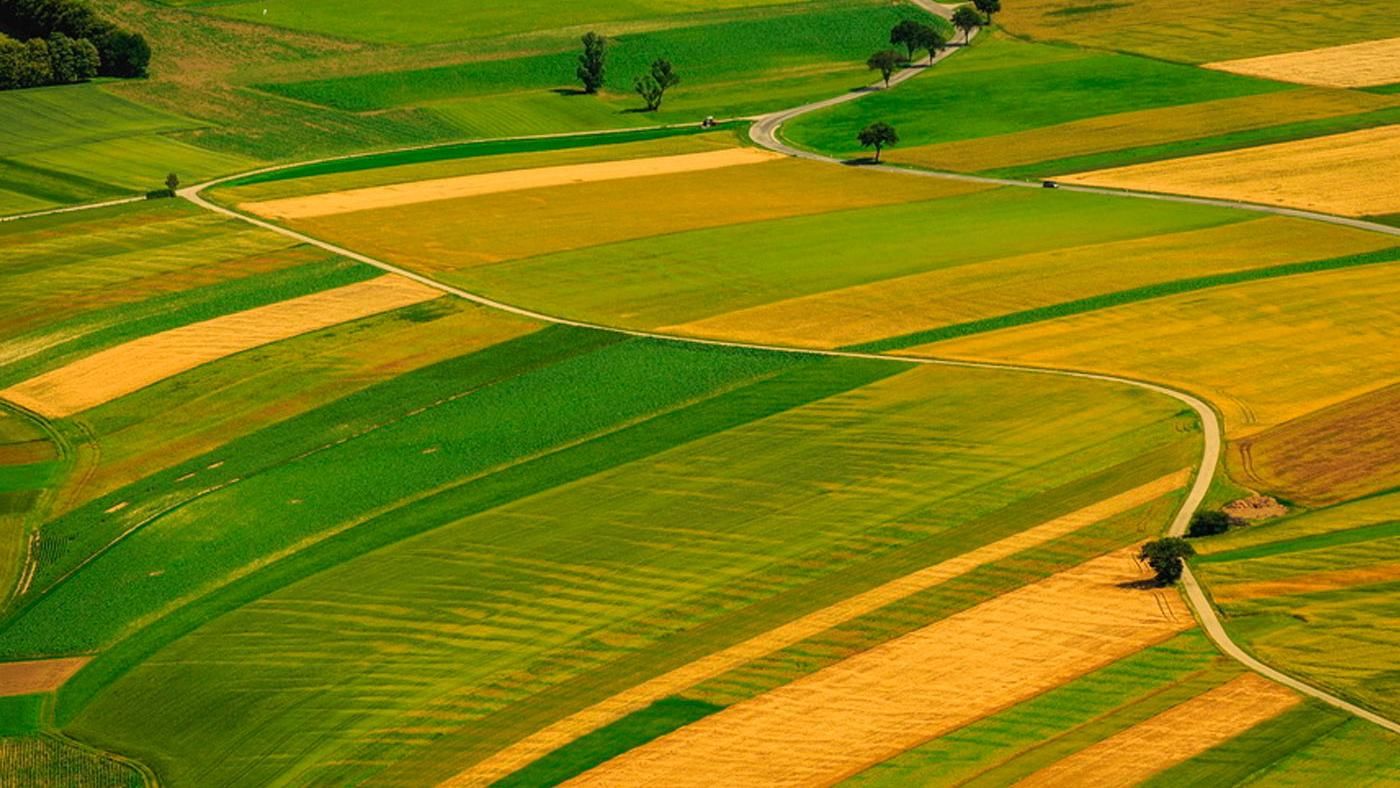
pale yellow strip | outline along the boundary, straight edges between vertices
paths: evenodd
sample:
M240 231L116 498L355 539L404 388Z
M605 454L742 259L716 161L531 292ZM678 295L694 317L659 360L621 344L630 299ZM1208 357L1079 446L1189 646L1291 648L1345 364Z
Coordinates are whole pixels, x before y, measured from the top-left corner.
M1224 603L1271 597L1324 592L1345 589L1357 586L1395 582L1400 580L1400 563L1384 563L1376 565L1362 567L1303 573L1280 579L1212 585L1210 594L1217 602Z
M1400 37L1266 56L1208 63L1204 67L1228 72L1311 85L1335 87L1366 87L1400 82Z
M51 692L56 690L92 658L87 656L74 657L4 663L0 663L0 696L10 696Z
M806 786L831 784L920 744L1093 671L1192 626L1191 615L1175 590L1134 586L1149 576L1134 560L1135 548L1109 554L969 609L710 716L628 752L567 783L571 785L641 785L702 786L729 785Z
M442 295L440 291L399 276L389 275L220 317L151 335L94 354L1 391L0 397L49 417L65 417L117 398L193 368L236 353L312 331L432 299Z
M448 780L447 785L487 785L589 732L659 700L831 628L991 563L1150 502L1186 485L1191 472L1182 470L1014 535L905 576L802 617L787 624L663 674L561 720L504 749Z
M1400 211L1400 124L1304 140L1083 173L1060 178L1064 182L1187 195L1293 207L1351 216L1384 215Z
M730 148L723 150L668 156L536 168L435 179L242 204L240 208L257 214L280 219L298 219L530 189L700 171L766 162L783 157L778 154L754 148Z
M1297 705L1302 700L1296 693L1250 672L1061 760L1021 781L1017 786L1094 786L1098 788L1136 785L1155 774L1204 752Z

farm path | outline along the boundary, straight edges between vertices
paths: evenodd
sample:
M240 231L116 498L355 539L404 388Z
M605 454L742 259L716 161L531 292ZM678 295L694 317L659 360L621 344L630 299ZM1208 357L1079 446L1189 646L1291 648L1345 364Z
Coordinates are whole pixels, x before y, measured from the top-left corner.
M1072 378L1134 387L1167 396L1189 406L1201 421L1203 439L1199 470L1168 530L1169 535L1183 535L1191 518L1202 503L1212 483L1222 455L1224 429L1214 407L1191 393L1156 383L1114 375L1026 365L951 360L928 356L890 356L874 353L803 348L780 345L699 338L597 324L539 312L474 293L326 241L214 203L202 197L203 190L253 173L240 173L178 190L177 195L200 207L413 280L481 306L548 323L609 332L637 337L701 345L799 354L823 357L853 358L963 368L997 370ZM1259 674L1341 710L1400 734L1400 724L1288 675L1257 660L1231 639L1207 596L1188 566L1183 573L1182 583L1184 594L1210 639L1224 653ZM1337 216L1276 207L1181 196L1064 185L1065 190L1099 194L1244 209L1356 227L1399 236L1400 228ZM845 166L841 160L793 148L780 140L776 133L783 123L801 115L860 98L877 90L872 87L755 118L750 137L761 147L804 159ZM876 165L879 170L919 177L932 177L1038 189L1038 184ZM926 10L946 19L952 12L931 0L910 0ZM924 73L928 68L910 68L891 78L891 88ZM305 162L266 167L253 172L265 172L301 165ZM952 55L961 47L941 51L935 63Z

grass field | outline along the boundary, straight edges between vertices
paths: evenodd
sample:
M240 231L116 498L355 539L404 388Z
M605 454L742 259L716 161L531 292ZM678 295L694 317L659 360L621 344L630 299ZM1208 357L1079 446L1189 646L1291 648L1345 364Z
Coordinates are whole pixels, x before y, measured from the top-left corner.
M172 644L167 656L132 667L120 648L106 665L96 664L73 689L74 699L125 673L76 723L83 731L116 745L110 731L121 730L121 745L151 756L161 771L201 779L241 765L208 749L227 739L225 725L198 711L214 699L154 700L152 680L171 688L171 665L182 671L216 663L181 654L248 649L247 685L237 676L197 684L215 692L232 691L226 701L248 711L249 732L295 761L264 760L282 773L331 778L379 770L373 763L388 758L402 774L451 766L491 742L480 735L520 708L535 709L502 732L524 731L550 709L567 709L575 691L595 692L687 653L702 653L773 618L793 615L791 604L820 602L809 585L846 568L850 583L870 583L877 577L857 568L904 545L928 543L928 548L959 552L994 533L984 529L963 533L940 512L955 499L964 519L1008 509L1006 500L1046 492L1064 483L1063 466L1089 475L1185 438L1175 425L1175 408L1130 392L1105 397L1091 385L1066 384L1057 400L1065 418L1049 420L1009 399L984 421L968 422L959 389L971 396L1003 376L924 370L888 377L891 364L842 363L803 364L770 380L711 395L674 412L488 476L476 483L451 485L418 504L380 513L372 530L353 529L323 544L328 551L344 540L392 538L451 523L294 584ZM189 588L236 567L218 556L247 555L247 544L232 552L205 546L199 567L170 563L170 540L205 539L190 528L201 521L197 508L257 505L306 534L305 514L325 511L315 519L326 524L383 506L369 499L336 504L317 494L314 468L290 466L285 471L270 471L179 511L161 527L142 529L49 596L6 634L7 641L36 648L75 647L115 636L112 617L141 621L147 590L172 584ZM308 746L315 729L280 714L265 718L240 701L255 686L274 688L277 695L325 691L335 684L343 688L346 715L333 723L351 725L362 733L339 740L348 748L337 755ZM445 432L410 420L319 455L311 464L332 463L340 469L339 490L356 464L346 452L368 458L385 456L375 445L387 440L411 450L395 452L433 468L460 450L441 440ZM779 358L628 343L581 357L571 364L634 363L638 353L684 354L692 360L676 371L693 369L696 352L729 366L742 361L751 375ZM998 434L1023 447L1032 434L1044 435L1059 459L1027 458L1008 465L980 462L985 471L968 473L970 466L952 446L965 442L978 455L994 452ZM202 755L160 754L150 748L171 738L149 728L153 715L126 716L139 696L172 710L158 721L183 728L212 723L198 740L184 736ZM346 642L315 647L278 623L287 609L323 610L337 621ZM503 631L485 622L462 629L451 623L463 602L461 583L471 581L480 611L511 610ZM982 434L922 446L876 438L910 430L938 430L937 424ZM536 489L541 483L558 490L462 519L468 511L521 485ZM1076 413L1113 402L1121 415L1106 416L1069 452ZM63 646L41 644L56 634L29 628L61 608L74 623ZM556 608L531 604L522 595L548 594L569 577L578 603ZM479 396L440 407L487 423L500 422ZM431 492L437 481L409 476L369 496L380 501L405 498L404 484ZM491 395L514 408L532 407L519 397L537 374L557 374L548 368ZM343 576L356 576L359 589L371 583L380 602L366 608L345 595ZM603 450L624 440L655 456L609 470L620 452ZM633 567L631 593L620 598L607 570L618 559ZM763 583L732 585L750 562L776 560ZM585 483L558 487L558 474L581 462L596 468ZM120 595L98 617L80 613L94 593ZM426 681L421 690L388 696L378 687L399 686L412 675ZM588 378L635 390L616 366L610 375ZM276 492L292 487L310 507L297 510ZM440 731L445 737L395 734L405 724ZM843 367L853 389L838 394L832 374ZM529 664L558 666L537 679L519 669ZM736 499L765 502L762 513L725 503ZM755 603L774 595L792 600L767 609ZM298 539L280 526L265 531L279 540ZM482 445L479 431L456 428L450 433L478 436L465 445ZM555 426L541 425L542 434L568 442ZM995 494L987 488L986 471L1002 478ZM853 452L850 463L831 464L833 453ZM457 466L445 478L471 478L471 471ZM688 630L719 615L727 624ZM559 520L556 513L587 511L593 515ZM511 637L529 619L530 639ZM662 452L690 432L690 445ZM94 514L124 494L91 504ZM534 698L563 693L559 706ZM185 628L206 617L190 610ZM397 629L399 647L383 639ZM816 495L819 489L840 489L839 495ZM597 405L611 409L618 405L605 397ZM389 601L396 598L419 600L407 606ZM829 475L837 466L849 469L838 478ZM293 472L300 482L273 478ZM1154 468L1136 462L1135 475ZM541 563L542 555L560 555L560 560ZM890 448L871 453L877 440ZM432 409L423 418L447 418ZM607 501L633 501L618 509ZM351 700L375 698L370 707ZM490 658L506 641L515 644ZM117 591L133 581L143 587ZM597 631L598 621L617 621ZM842 593L838 584L823 594ZM667 568L675 560L688 568Z
M1038 40L1068 42L1081 45L1127 51L1178 62L1198 63L1289 52L1308 47L1324 47L1392 37L1400 33L1400 19L1396 19L1387 0L1248 0L1225 7L1202 9L1185 0L1140 0L1136 2L1098 2L1094 0L1028 0L1007 8L997 21L1015 34ZM1309 31L1301 46L1297 30Z

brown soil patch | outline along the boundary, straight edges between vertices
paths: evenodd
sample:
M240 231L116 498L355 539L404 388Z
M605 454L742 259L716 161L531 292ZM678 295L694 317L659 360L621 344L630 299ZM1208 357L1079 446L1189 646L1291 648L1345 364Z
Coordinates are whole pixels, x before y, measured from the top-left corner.
M440 291L402 277L386 276L208 320L141 338L94 354L1 391L0 396L49 417L65 417L117 398L193 368L239 352L326 327L429 300L442 295Z
M479 785L493 782L583 735L665 697L688 688L914 594L936 586L993 561L1007 557L1150 502L1185 486L1191 473L1184 469L1113 497L926 568L797 619L782 626L663 674L559 721L498 752L446 782L451 785Z
M1289 206L1351 216L1381 215L1400 212L1400 148L1400 124L1303 140L1083 173L1060 178L1065 182Z
M570 782L579 785L660 784L673 785L808 785L833 783L940 735L1057 686L1189 628L1193 619L1174 590L1125 588L1148 577L1128 549L1115 552L977 606L715 714L625 754Z
M372 187L315 195L241 204L242 209L278 219L300 219L498 193L603 181L700 171L766 162L781 158L780 154L752 148L731 148L722 150L670 156L579 164L470 175Z
M1288 509L1271 496L1254 495L1249 497L1230 502L1221 508L1224 512L1232 517L1249 521L1262 520L1281 516L1287 513Z
M1250 672L1076 753L1022 780L1017 786L1061 786L1092 785L1098 787L1136 785L1155 774L1204 752L1297 705L1301 699L1297 694Z
M1400 82L1400 37L1352 44L1259 57L1208 63L1203 67L1252 76L1326 87L1366 87Z
M10 696L51 692L57 689L88 662L92 657L77 657L0 663L0 696Z
M1323 571L1296 575L1285 579L1216 585L1211 586L1211 594L1216 601L1222 603L1254 599L1340 590L1358 586L1392 582L1400 580L1400 563L1390 563L1357 568Z

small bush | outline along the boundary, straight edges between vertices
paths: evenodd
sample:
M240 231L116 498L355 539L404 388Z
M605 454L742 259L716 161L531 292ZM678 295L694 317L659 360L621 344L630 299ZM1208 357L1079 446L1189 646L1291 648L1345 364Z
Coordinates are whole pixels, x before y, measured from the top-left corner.
M1216 535L1224 533L1236 524L1235 520L1223 511L1209 510L1196 512L1192 517L1188 529L1187 535L1192 538Z
M175 193L172 189L166 188L147 191L145 197L149 200L154 199L171 198L175 196Z

